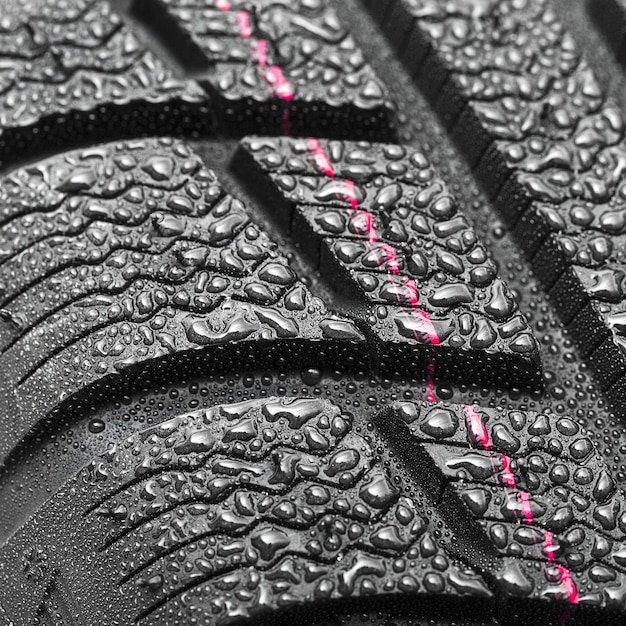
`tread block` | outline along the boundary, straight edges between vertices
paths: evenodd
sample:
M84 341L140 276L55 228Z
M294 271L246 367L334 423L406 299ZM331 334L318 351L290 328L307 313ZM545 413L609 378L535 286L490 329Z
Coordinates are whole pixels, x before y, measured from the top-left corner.
M123 134L161 133L211 129L212 124L206 95L196 82L176 80L167 68L146 47L105 1L68 0L61 3L31 0L3 6L3 21L0 27L0 158L40 145L69 140L87 134L91 139Z
M350 363L357 345L364 347L364 337L352 321L329 313L323 301L310 295L272 241L252 223L242 202L226 194L215 176L183 142L167 139L150 139L117 143L69 153L24 168L0 181L2 214L0 232L4 255L0 262L1 304L4 322L0 334L0 369L6 381L3 416L5 432L0 450L3 457L37 422L62 403L113 377L131 384L138 365L158 376L161 361L170 359L182 368L205 368L222 358L221 367L256 353L258 359L279 358L276 349L299 357L318 351L333 360L326 350L334 346ZM266 356L257 353L267 348Z
M306 398L272 398L222 406L183 415L151 427L115 445L86 467L1 549L3 563L23 563L13 578L1 569L0 601L12 610L19 596L14 593L14 585L38 586L33 574L44 569L66 577L69 593L91 621L104 623L114 597L119 624L183 623L228 624L236 619L250 624L298 607L319 612L339 601L390 597L419 608L421 602L459 599L470 614L473 601L488 610L493 596L474 569L454 562L435 539L433 524L375 451L377 441L360 433L353 418L329 401ZM76 559L64 559L58 538L71 535ZM16 624L29 623L28 600L16 616Z
M268 3L262 0L232 1L143 0L135 6L142 19L150 19L166 38L177 36L186 43L183 61L204 65L206 77L201 80L216 106L221 132L238 135L255 132L291 135L318 133L337 137L391 139L394 110L388 90L366 61L362 51L325 0L312 3L300 0Z
M242 171L255 172L254 187L262 192L309 255L316 261L325 277L348 299L347 307L367 307L369 314L361 329L377 344L379 366L385 371L419 372L430 353L437 376L504 382L515 385L537 384L541 375L535 338L504 283L496 275L495 266L446 187L423 154L398 145L353 143L312 139L262 138L244 138L236 159Z
M600 347L615 367L607 378L605 367L597 370L605 387L626 371L623 328L619 323L624 305L623 278L626 267L623 253L626 230L624 115L606 95L580 50L546 0L436 3L430 0L395 0L394 17L413 24L411 43L401 55L438 103L440 113L459 140L508 221L515 226L521 243L533 259L538 276L553 293L558 310L587 355ZM418 64L408 50L423 49L422 60ZM600 366L604 359L596 358L591 361ZM388 23L390 35L394 25Z
M552 600L564 604L595 606L624 610L614 598L622 596L626 578L626 563L621 556L626 541L626 516L623 511L624 502L610 471L589 439L575 422L569 418L533 412L505 411L465 405L399 403L376 417L376 423L408 465L429 478L428 489L439 498L440 506L463 506L473 519L474 529L480 529L500 558L491 569L497 595L516 603L519 597Z

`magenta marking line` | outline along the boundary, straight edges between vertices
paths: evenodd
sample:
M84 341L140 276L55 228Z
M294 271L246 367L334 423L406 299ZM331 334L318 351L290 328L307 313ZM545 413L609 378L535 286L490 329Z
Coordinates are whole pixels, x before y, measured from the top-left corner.
M416 342L423 343L420 334L425 336L430 347L430 351L427 367L427 388L426 399L430 402L435 402L434 389L434 355L432 351L439 342L439 338L427 313L418 307L418 295L414 280L407 277L398 278L400 273L395 251L391 245L384 243L379 246L385 258L385 263L378 262L378 266L391 274L395 283L403 293L402 298L398 292L396 296L403 314L417 322L419 328L413 331ZM371 213L363 209L359 208L353 182L348 180L337 181L336 197L349 204L348 215L356 233L366 238L366 244L371 252L376 252L374 245L378 240L378 235L374 226ZM330 161L317 139L310 138L306 141L305 150L309 161L318 171L332 180L336 180L334 170Z
M264 83L270 98L277 97L282 103L282 135L289 135L289 109L293 96L293 91L289 83L284 76L282 70L276 65L268 65L267 58L267 41L263 39L258 39L253 42L249 13L241 9L237 13L237 21L240 37L248 42L248 48L252 62L256 65L260 76ZM232 11L228 0L214 0L216 9L226 12Z
M488 452L495 481L501 482L506 489L516 489L515 479L510 466L509 456L498 453L494 455L487 430L479 414L473 406L461 405L464 412L468 443L473 447ZM576 605L578 601L578 593L574 582L568 569L554 562L553 534L549 531L544 531L544 536L541 548L537 547L538 557L544 556L549 564L545 571L546 577L549 582L554 581L561 593L568 601L570 605ZM521 505L521 511L518 517L519 521L529 525L533 523L533 516L530 504L530 493L519 489L514 495L516 502ZM562 617L559 626L566 626L572 611L568 609ZM511 502L511 494L505 491L507 499ZM497 458L499 469L497 469L493 457Z
M240 36L245 39L249 39L251 36L251 29L249 21L249 16L247 12L241 10L237 12L237 20Z

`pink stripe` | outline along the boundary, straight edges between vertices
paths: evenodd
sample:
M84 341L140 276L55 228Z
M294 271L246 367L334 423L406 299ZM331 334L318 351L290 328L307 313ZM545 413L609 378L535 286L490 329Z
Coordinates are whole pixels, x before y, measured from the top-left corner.
M334 178L334 173L332 165L328 157L323 150L317 139L313 138L309 138L307 142L307 148L310 153L311 151L314 162L314 165L321 173L330 178Z
M355 228L355 232L360 235L364 235L369 241L376 242L377 240L377 234L373 225L373 217L367 210L356 208L350 210L358 212L353 215L351 213L351 220ZM395 257L395 252L391 248L391 254ZM388 257L387 262L392 261Z
M466 429L468 442L472 447L489 452L491 451L491 444L488 432L478 413L474 407L461 404L465 417ZM559 579L558 584L562 588L565 597L572 606L578 603L578 593L574 582L568 569L560 565L554 564L553 534L549 531L545 531L543 543L543 555L551 566L557 568ZM490 455L493 475L496 482L502 482L506 489L515 489L515 479L510 466L510 458L506 455L497 453L498 465L497 469L491 453ZM515 499L521 506L521 522L530 525L534 522L530 504L530 493L521 490L516 492ZM569 611L563 617L559 626L566 626L570 616ZM549 581L548 572L546 568L546 576Z
M259 66L264 67L267 65L267 60L266 41L262 39L259 39L256 44L256 49L255 54L253 60L258 63Z
M275 93L281 100L289 102L293 97L293 93L291 87L285 78L280 68L275 65L267 67L267 73L269 81L272 85Z
M414 281L410 278L402 285L405 293L405 300L408 302L409 306L413 308L417 307L418 301L418 296ZM422 319L418 320L422 324L424 328L423 332L429 335L431 334L432 326L428 317L422 310L420 314ZM435 340L431 340L431 344L434 345L436 341L438 344L438 337L435 336ZM397 261L396 263L396 269L397 267Z
M506 488L515 489L515 478L512 472L510 464L510 458L506 455L498 453L496 456L499 462L500 481ZM517 495L525 494L520 498L517 499L522 503L523 511L523 515L524 519L527 519L526 507L528 508L528 494L525 492L521 492Z
M346 187L337 191L337 199L342 198L350 204L349 217L356 233L367 237L370 251L376 252L372 244L378 240L371 213L359 208L353 181L344 180L340 181ZM420 333L426 336L427 340L431 347L439 345L439 338L427 313L417 307L418 301L418 294L413 280L407 277L406 281L397 281L397 286L401 287L406 301L411 309L403 313L419 323L419 329L414 331L415 340L421 343ZM334 171L331 162L316 138L308 138L306 148L309 160L319 172L330 178L335 179ZM385 257L385 269L394 276L399 276L399 267L394 248L388 244L382 244L382 250ZM434 360L430 358L427 367L427 388L426 399L430 402L435 402L434 389ZM355 220L365 215L365 232ZM403 297L396 293L399 305L404 306ZM383 267L381 262L378 267Z
M252 61L258 65L260 75L268 91L270 98L277 97L283 102L282 123L282 131L284 135L289 135L289 105L293 98L293 90L280 68L275 65L268 66L267 57L267 41L260 38L253 47L250 42L252 31L249 12L240 9L237 13L237 24L241 38L248 41L248 47ZM222 11L231 11L229 0L214 0L216 8Z
M344 196L350 205L353 211L358 211L359 209L354 186L354 181L346 180L341 182L345 185L346 189ZM370 241L376 241L377 237L375 230L374 231L373 226L370 231L371 235Z
M290 110L288 104L288 102L284 100L283 103L283 109L281 123L281 128L283 136L290 136L290 119L289 121Z
M483 450L489 451L491 447L488 433L479 415L473 406L468 406L462 405L464 412L468 437L468 441L471 445Z
M245 11L237 11L237 20L240 36L244 39L249 39L251 35L251 29L249 19L249 14Z
M418 314L424 324L426 329L424 332L427 334L429 342L433 346L439 345L439 338L437 334L434 326L431 320L426 312L418 308L415 312ZM413 290L414 294L415 304L417 304L417 296L415 292L415 288L413 285Z
M554 561L553 533L549 531L545 531L545 534L543 542L544 549L544 553L549 563L553 563Z
M516 495L516 499L521 505L521 513L522 521L528 525L532 524L533 520L532 511L530 507L529 494L524 491L519 491ZM511 488L515 488L515 480L511 473L511 484L506 486Z
M416 308L412 310L414 320L420 318L424 325L423 331L426 335L432 349L439 344L439 338L435 328L427 313L420 309ZM436 403L436 398L434 392L434 387L435 365L434 357L431 353L427 361L426 374L427 387L425 399L431 403ZM417 306L417 293L413 285L413 302L412 306Z
M558 585L563 589L566 598L570 604L577 604L579 600L577 590L574 582L568 569L560 565L554 565L554 567L558 568L560 580Z

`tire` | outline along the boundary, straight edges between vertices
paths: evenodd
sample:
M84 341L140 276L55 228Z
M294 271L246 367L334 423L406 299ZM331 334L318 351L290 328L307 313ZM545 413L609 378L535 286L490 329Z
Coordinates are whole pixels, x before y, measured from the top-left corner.
M626 614L625 410L626 150L622 92L625 1L497 0L345 0L7 0L0 26L0 443L0 624L18 626L295 624L526 625L622 624Z

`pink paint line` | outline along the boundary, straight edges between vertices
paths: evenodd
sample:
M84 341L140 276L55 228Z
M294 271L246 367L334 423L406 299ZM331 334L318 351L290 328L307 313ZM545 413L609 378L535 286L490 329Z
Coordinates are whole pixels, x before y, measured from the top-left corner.
M516 493L516 500L521 503L521 514L523 522L529 525L533 523L533 518L532 511L530 507L530 497L527 491L520 491ZM511 473L511 483L507 486L512 489L516 488L515 487L515 479Z
M346 188L345 197L353 211L359 211L358 203L354 186L354 181L346 180L341 182ZM371 241L377 241L377 236L375 231L372 226L369 235ZM334 173L333 176L334 179ZM370 217L371 220L371 214Z
M251 36L251 29L249 20L249 16L248 12L240 10L241 11L237 11L237 22L239 30L240 36L244 39L249 39Z
M577 604L579 600L577 590L574 582L568 569L560 565L552 565L559 570L559 587L564 589L564 596L570 604Z
M515 478L512 472L510 462L510 458L506 455L498 453L496 457L499 462L500 481L506 488L513 489L515 488ZM528 494L524 492L519 493L524 493L524 497L518 500L523 504L523 510L522 514L525 520L530 512L529 505ZM527 507L529 511L525 511Z
M265 85L270 98L277 97L282 103L283 108L282 117L282 131L284 135L289 135L289 109L293 96L293 90L280 68L276 65L268 65L267 56L267 40L261 39L252 42L252 31L249 12L240 9L237 13L237 23L240 37L248 42L248 47L251 59L257 66L259 74ZM215 0L215 7L222 11L231 11L229 0Z
M419 330L413 330L416 342L421 343L420 333L425 335L431 348L439 344L439 339L433 324L426 312L418 308L418 294L414 281L408 277L405 281L396 280L396 284L404 294L404 299L408 304L409 310L404 309L405 303L398 293L396 297L402 309L402 313L418 324ZM375 253L374 243L378 241L378 235L374 226L371 213L359 208L353 181L347 180L342 180L336 194L337 198L349 204L348 215L355 232L365 237L370 251ZM331 162L316 138L309 138L306 143L307 158L318 171L329 178L335 180L334 170ZM385 257L385 264L384 269L394 277L398 277L400 272L398 262L395 251L391 245L383 244L383 253ZM427 366L427 388L426 399L430 402L435 402L434 389L434 359L431 353ZM359 218L364 216L364 224L358 224ZM383 264L379 262L378 266L382 268Z
M461 405L463 408L465 416L466 430L468 437L468 441L470 445L479 449L487 451L491 450L489 436L482 420L474 407L467 405Z
M507 455L491 452L492 448L488 432L479 414L473 406L461 405L465 418L467 440L471 447L488 452L491 462L494 479L504 485L506 489L516 489L515 478L510 467L510 459ZM560 565L554 563L553 533L546 530L542 544L543 550L537 555L544 556L552 568L556 568L558 573L558 587L563 590L563 597L572 605L578 604L578 593L574 582L568 569ZM533 516L530 504L530 493L519 489L514 495L516 502L522 506L519 521L528 525L533 524ZM566 612L559 626L566 626L570 613ZM546 569L546 578L550 580L547 567ZM507 493L507 500L511 495ZM494 460L497 459L497 467Z
M544 553L549 563L553 563L554 561L553 533L546 530L543 542L544 549Z
M354 211L359 211L351 216L351 220L355 227L355 231L359 234L363 234L371 241L376 242L378 238L373 222L373 217L368 211L357 208L349 210ZM387 261L390 262L395 258L395 253L392 249L391 255L387 254Z
M318 140L313 138L308 138L307 147L309 153L309 160L312 160L314 167L324 175L330 178L334 178L334 172L332 164L320 145Z
M267 66L267 79L271 84L275 93L281 100L290 101L293 97L293 93L291 87L285 78L280 68L276 65Z

